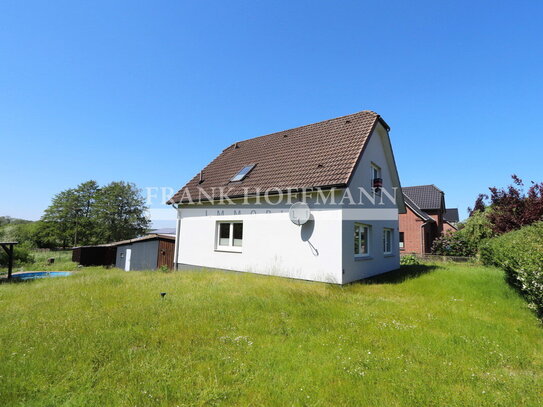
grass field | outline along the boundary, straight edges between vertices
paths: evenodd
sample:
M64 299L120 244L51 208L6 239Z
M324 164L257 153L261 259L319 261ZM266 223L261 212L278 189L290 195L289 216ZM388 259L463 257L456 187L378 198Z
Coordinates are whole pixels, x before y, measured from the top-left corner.
M191 406L195 405L288 406L539 406L543 396L543 330L540 323L516 292L505 284L500 270L476 266L445 264L404 268L401 273L343 287L248 274L220 272L124 272L116 270L86 270L69 277L0 286L0 406Z

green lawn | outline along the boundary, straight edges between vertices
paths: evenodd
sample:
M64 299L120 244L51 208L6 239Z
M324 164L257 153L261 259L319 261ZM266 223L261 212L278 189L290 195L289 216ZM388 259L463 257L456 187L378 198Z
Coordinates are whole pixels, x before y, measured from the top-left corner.
M220 272L124 272L116 270L85 270L69 277L0 286L0 406L178 406L209 405L272 406L539 406L543 396L543 328L521 297L504 283L501 270L467 265L444 264L406 268L399 274L345 287L248 274ZM164 300L158 294L168 292Z

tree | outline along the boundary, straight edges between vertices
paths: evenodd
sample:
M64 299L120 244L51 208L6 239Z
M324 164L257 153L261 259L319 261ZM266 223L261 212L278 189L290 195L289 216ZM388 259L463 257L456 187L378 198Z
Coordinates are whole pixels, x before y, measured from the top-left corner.
M487 209L474 211L468 219L459 225L459 230L455 233L461 236L463 240L467 242L472 247L479 247L481 243L485 240L495 236L492 225L488 217L488 213L492 210L488 207Z
M486 194L479 194L477 198L476 199L473 209L469 207L468 208L468 212L470 217L475 214L475 213L484 211L486 209L486 205L484 201L484 200L489 198Z
M133 183L128 183L122 182L113 182L100 190L96 193L94 218L96 222L96 231L100 241L106 242L122 240L134 238L146 233L150 225L150 221L146 216L147 207L145 205L145 200L140 191Z
M525 194L524 189L524 182L518 177L512 174L513 184L505 188L490 187L490 205L489 203L490 210L486 212L487 217L492 225L493 232L499 235L533 223L538 221L543 220L543 183L536 184L533 181L531 186ZM476 208L484 208L484 200L486 196L480 195L477 200L473 213L476 212Z
M507 190L494 188L490 188L492 205L496 208L489 215L490 220L494 226L494 230L498 233L504 233L509 231L518 229L525 225L529 225L538 221L543 220L543 183L537 184L533 182L526 194L523 189L524 185L521 179L514 175L512 176L515 185L508 186Z
M44 224L43 228L50 241L55 245L65 247L74 243L74 236L76 217L76 193L75 189L67 189L54 196L51 205L45 211L42 220Z
M41 220L36 227L36 240L41 245L49 247L85 245L109 242L113 240L121 240L133 238L146 233L150 222L145 216L147 210L141 193L134 184L122 182L113 182L101 189L96 182L91 180L83 183L74 188L65 190L54 196L51 204L46 210Z
M81 184L73 191L75 192L73 204L74 226L73 237L74 235L74 246L81 244L92 244L97 243L96 236L96 226L94 218L95 203L96 197L99 191L99 187L96 181L91 180Z

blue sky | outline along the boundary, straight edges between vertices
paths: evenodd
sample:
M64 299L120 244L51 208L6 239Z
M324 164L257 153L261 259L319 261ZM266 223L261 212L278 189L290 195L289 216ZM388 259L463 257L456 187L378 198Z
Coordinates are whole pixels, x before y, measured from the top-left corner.
M477 195L489 186L507 184L513 172L527 180L542 181L543 117L542 113L543 77L542 25L543 3L535 1L440 2L292 1L177 1L37 2L3 1L0 10L0 214L37 220L55 193L92 178L103 184L116 180L134 181L139 187L170 187L178 189L229 144L241 140L367 109L380 113L391 126L391 138L403 186L434 183L446 192L447 206L459 206L463 217Z

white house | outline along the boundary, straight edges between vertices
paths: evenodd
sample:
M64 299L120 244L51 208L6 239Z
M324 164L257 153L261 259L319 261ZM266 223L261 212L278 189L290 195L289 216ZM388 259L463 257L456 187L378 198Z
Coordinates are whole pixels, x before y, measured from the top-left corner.
M168 201L177 209L176 244L174 258L175 268L216 268L343 284L399 268L398 214L406 212L389 136L389 127L379 115L369 110L235 143L227 148ZM290 209L295 202L306 202L296 205L310 210L309 220L302 225L293 224L289 215Z

